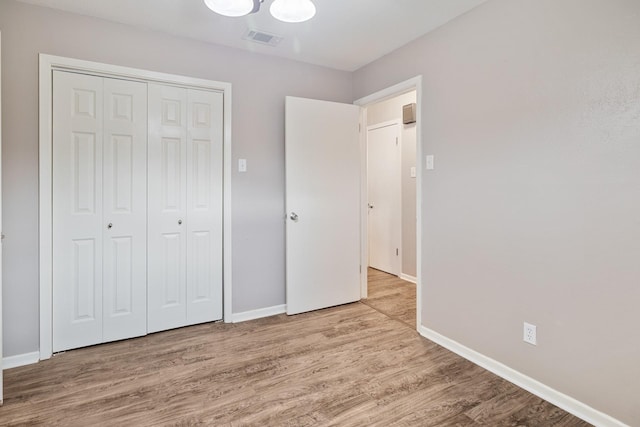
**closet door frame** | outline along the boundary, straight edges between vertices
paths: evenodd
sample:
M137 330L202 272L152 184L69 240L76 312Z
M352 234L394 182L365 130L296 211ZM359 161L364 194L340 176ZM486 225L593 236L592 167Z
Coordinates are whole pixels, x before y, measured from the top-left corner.
M232 87L230 83L195 78L75 59L44 54L39 54L39 226L40 314L40 360L49 359L52 355L52 260L53 256L52 243L52 123L52 74L54 70L63 70L105 77L118 78L142 82L150 82L181 86L187 88L210 90L223 93L223 276L223 320L227 323L232 322L232 289L231 202L231 179L232 173L231 138Z

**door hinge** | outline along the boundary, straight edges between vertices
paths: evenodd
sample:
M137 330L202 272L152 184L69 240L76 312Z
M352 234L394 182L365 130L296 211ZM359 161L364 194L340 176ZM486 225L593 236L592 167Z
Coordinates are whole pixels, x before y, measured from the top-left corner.
M399 250L397 247L396 252L396 256L400 255L399 254Z
M358 131L361 132L361 124L359 124L358 127Z
M396 147L398 145L399 141L398 137L396 137Z

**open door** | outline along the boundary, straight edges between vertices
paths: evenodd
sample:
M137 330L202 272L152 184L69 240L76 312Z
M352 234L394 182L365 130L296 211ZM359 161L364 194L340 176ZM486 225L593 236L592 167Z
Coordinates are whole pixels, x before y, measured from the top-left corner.
M286 97L286 132L285 155L286 181L286 286L287 314L291 315L357 301L360 299L360 178L359 118L360 106L292 97Z

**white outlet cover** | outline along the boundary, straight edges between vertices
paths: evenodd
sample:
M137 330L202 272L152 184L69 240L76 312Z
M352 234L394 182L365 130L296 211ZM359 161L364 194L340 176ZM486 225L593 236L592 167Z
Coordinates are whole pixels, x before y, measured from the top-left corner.
M524 342L534 345L537 345L537 327L534 325L524 322L523 334L523 338Z

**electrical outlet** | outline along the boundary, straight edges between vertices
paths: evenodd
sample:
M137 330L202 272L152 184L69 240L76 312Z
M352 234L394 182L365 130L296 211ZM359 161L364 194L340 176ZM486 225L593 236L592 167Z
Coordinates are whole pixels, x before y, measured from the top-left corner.
M523 340L528 343L533 345L537 345L537 327L534 325L524 322L524 331Z

